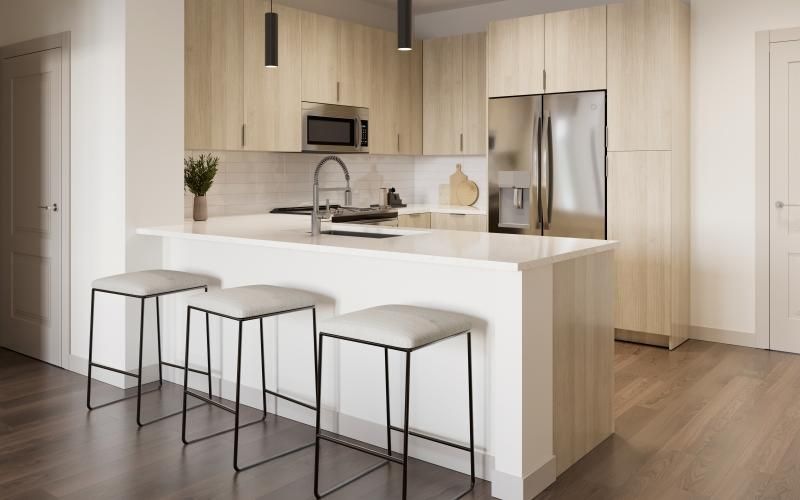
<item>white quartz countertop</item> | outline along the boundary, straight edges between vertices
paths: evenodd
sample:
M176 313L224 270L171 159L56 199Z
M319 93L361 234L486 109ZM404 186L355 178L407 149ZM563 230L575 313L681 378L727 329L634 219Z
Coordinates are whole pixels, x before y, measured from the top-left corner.
M251 215L216 217L203 222L188 221L180 225L140 228L137 234L173 238L230 243L305 251L367 256L400 260L426 262L448 265L509 271L523 270L611 250L617 247L617 242L609 241L441 230L407 229L374 226L334 224L336 230L391 233L403 236L380 239L322 234L315 237L310 236L310 219L304 216L284 214L256 214ZM323 231L331 225L323 224Z

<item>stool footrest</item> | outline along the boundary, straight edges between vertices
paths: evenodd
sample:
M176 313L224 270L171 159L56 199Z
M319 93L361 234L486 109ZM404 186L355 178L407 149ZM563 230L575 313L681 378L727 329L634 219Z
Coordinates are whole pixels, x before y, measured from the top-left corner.
M232 414L236 414L236 410L229 407L228 406L213 400L205 396L199 394L187 389L185 392L188 395L205 402L228 412Z
M408 430L409 435L413 436L430 441L443 445L455 448L467 452L471 452L471 449L467 446L456 443L451 442L438 438L410 430ZM404 429L400 428L396 426L390 426L390 429L397 432L404 432Z
M270 457L263 459L251 464L244 466L238 466L237 464L236 471L241 472L252 468L284 457L315 445L315 442L311 442L299 446L276 454Z
M316 407L313 405L296 399L276 392L265 388L264 392L271 395L285 400L296 404L315 411Z
M122 402L126 400L136 398L138 394L133 394L128 396L127 396L111 401L97 405L88 407L89 410L94 410L109 406L118 403ZM140 395L143 395L154 392L159 391L160 387L155 388L146 391L142 391Z
M403 464L403 460L388 454L376 451L370 448L339 438L323 434L318 432L317 437L321 439L347 447L359 451L366 453L385 460L394 462L399 464Z
M125 371L123 370L93 362L92 361L91 366L118 373L124 375L134 378L139 378L139 374L132 372Z
M162 360L161 364L167 366L174 368L183 370L188 369L183 366L168 362L163 362ZM190 367L189 366L188 371L196 373L203 375L209 375L208 371L204 371L196 369Z

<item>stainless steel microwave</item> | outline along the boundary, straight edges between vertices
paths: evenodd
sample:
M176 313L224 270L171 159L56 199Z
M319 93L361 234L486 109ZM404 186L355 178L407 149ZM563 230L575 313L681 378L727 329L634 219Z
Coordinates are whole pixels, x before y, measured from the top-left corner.
M303 151L310 152L355 153L369 153L369 109L365 108L307 102L302 102Z

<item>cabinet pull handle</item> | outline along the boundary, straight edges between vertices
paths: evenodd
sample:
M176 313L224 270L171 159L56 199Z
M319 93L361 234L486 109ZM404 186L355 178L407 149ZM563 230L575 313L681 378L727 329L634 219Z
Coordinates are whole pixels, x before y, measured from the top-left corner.
M463 152L464 148L464 136L462 132L460 135L460 151Z
M241 131L241 146L244 147L246 143L246 138L245 140L246 134L246 124L242 124Z
M341 82L337 81L336 94L336 98L337 102L340 102L340 83Z
M397 137L397 151L399 154L400 150L400 135L398 132Z
M543 90L546 90L547 86L546 85L547 82L546 77L546 71L547 70L543 69Z

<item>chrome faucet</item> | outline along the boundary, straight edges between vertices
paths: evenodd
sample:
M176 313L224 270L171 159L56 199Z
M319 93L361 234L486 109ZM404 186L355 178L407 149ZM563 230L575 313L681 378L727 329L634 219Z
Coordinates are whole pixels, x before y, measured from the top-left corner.
M312 236L320 235L321 223L319 208L319 195L320 191L344 191L345 195L344 205L348 206L352 204L352 192L350 186L350 174L344 162L337 156L327 156L319 162L314 172L312 209L311 232ZM346 184L346 188L319 188L319 173L322 167L329 161L336 161L341 167L345 176Z

